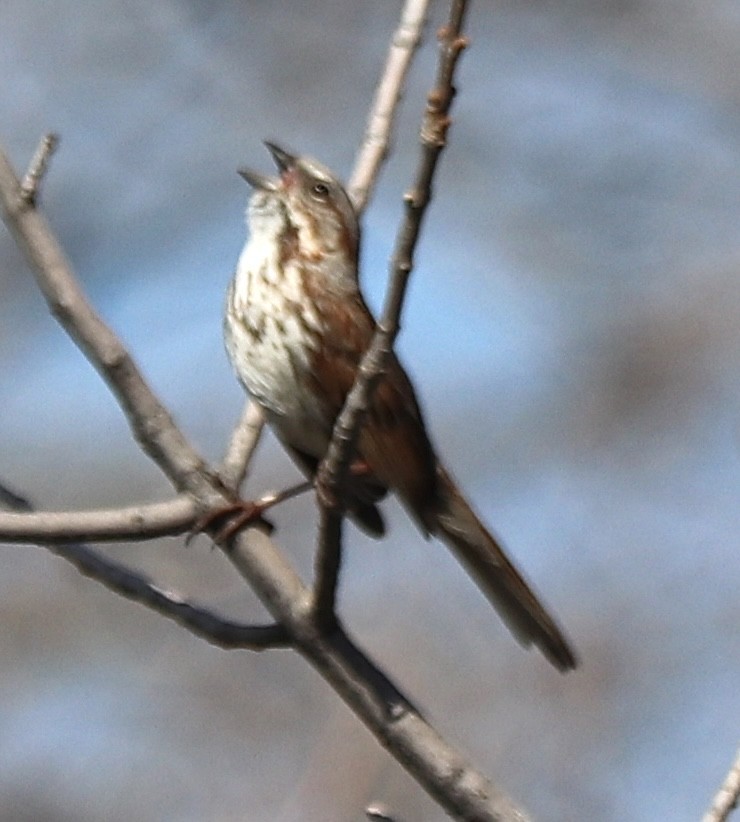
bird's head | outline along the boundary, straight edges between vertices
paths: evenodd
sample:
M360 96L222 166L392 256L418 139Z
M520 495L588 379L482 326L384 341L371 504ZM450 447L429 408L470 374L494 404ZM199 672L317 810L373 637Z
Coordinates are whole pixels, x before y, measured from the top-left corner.
M272 141L264 141L280 173L275 178L247 168L239 169L239 173L255 191L250 201L250 223L254 230L253 217L262 212L278 209L289 230L294 230L303 253L317 258L337 254L346 254L356 262L359 243L359 222L353 206L341 182L328 168L314 159L293 154Z

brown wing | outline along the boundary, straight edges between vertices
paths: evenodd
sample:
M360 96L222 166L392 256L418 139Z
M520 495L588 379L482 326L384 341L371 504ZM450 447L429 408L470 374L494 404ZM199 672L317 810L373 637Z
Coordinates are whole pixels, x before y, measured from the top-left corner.
M358 526L371 536L382 537L385 533L385 523L376 503L384 498L387 488L372 482L372 478L364 479L353 481L351 486L348 490L347 506L349 515ZM286 449L307 477L313 478L317 471L319 460L314 457L285 444Z
M368 467L375 481L394 490L425 532L428 532L429 512L434 506L436 487L435 459L412 386L397 358L392 354L386 374L374 389L369 411L359 437L358 456ZM332 333L324 335L323 344L312 363L316 389L327 400L327 411L334 420L342 407L346 397L354 382L360 359L370 343L375 325L370 314L358 296L358 300L331 304Z
M397 492L400 498L426 534L429 530L429 512L433 509L436 492L435 459L412 386L397 358L392 354L386 374L375 389L366 421L360 433L358 450L377 478Z

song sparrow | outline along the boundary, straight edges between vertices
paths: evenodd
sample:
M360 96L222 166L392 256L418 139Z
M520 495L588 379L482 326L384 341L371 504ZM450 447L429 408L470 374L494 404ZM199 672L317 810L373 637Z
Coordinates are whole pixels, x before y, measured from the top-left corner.
M261 407L271 427L302 470L312 477L329 446L334 422L355 379L358 365L372 338L375 322L358 288L359 222L348 196L337 178L316 160L295 156L273 143L266 142L280 172L276 179L245 168L239 173L254 189L247 209L249 236L226 297L225 336L227 351L240 382ZM388 489L393 489L425 535L435 534L449 546L524 646L535 643L560 671L575 667L577 661L565 638L491 534L483 526L435 455L410 381L396 356L392 356L385 375L376 387L357 445L357 462L366 469L353 475L344 500L350 517L371 534L382 535L385 526L376 505Z

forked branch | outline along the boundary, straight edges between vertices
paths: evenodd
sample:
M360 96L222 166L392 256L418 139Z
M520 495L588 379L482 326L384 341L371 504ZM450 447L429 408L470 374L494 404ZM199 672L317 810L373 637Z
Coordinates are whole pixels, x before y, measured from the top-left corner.
M281 625L245 625L224 619L209 610L190 602L175 592L164 590L143 575L135 572L111 560L71 537L69 531L61 527L57 533L50 531L47 538L43 529L35 533L33 542L44 544L47 549L74 565L81 574L97 581L113 592L144 605L154 611L176 622L212 644L225 648L240 648L252 650L285 647L290 644L288 634ZM27 499L0 483L0 504L17 512L16 517L32 522L37 518L44 520L56 516L70 516L39 513L34 515L34 508ZM165 504L174 509L181 508L183 514L193 515L183 503L187 501L192 509L193 501L180 498L172 503ZM120 516L120 512L101 512L111 516L115 523ZM0 539L7 538L0 532Z

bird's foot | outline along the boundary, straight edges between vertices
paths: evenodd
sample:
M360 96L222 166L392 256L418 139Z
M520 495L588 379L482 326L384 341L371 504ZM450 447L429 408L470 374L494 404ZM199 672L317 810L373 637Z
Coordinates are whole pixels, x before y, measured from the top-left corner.
M200 517L194 524L186 540L186 546L199 534L207 531L211 532L213 541L218 545L225 544L244 528L250 525L261 525L269 534L274 530L274 526L263 516L263 512L274 504L272 500L252 501L239 499L233 502L207 512Z

